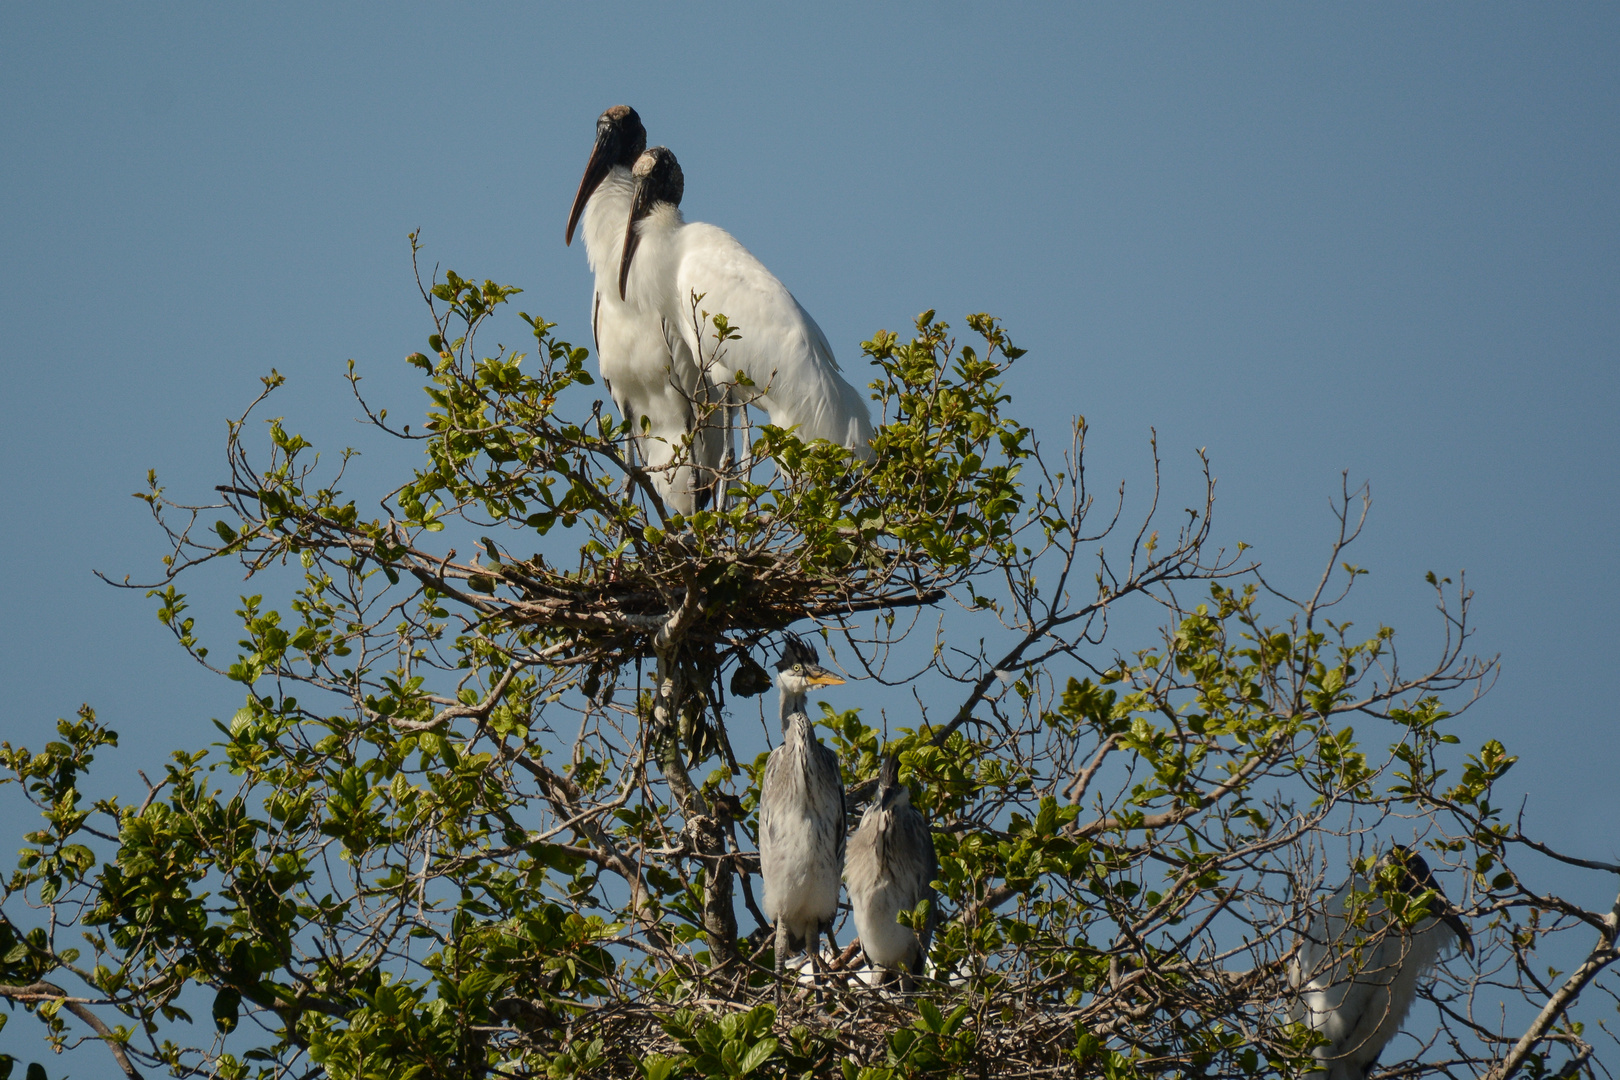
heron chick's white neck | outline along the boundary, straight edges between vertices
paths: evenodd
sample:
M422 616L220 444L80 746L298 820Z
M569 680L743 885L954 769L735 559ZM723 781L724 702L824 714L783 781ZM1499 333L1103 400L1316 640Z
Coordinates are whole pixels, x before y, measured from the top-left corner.
M822 669L817 669L815 674L809 677L792 675L785 673L779 674L777 681L780 692L780 717L783 733L789 732L795 716L803 717L806 732L811 729L807 710L809 689L815 686L832 686L844 684L844 680Z
M807 693L802 689L796 691L788 689L784 684L781 688L780 719L784 735L790 731L794 714L806 714L807 698ZM779 679L779 683L784 681Z

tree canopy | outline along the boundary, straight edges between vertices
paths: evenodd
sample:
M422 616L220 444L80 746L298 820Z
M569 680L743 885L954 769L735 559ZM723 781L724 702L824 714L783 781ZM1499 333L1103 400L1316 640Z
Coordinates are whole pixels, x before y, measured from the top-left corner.
M1439 632L1407 649L1390 626L1359 629L1336 614L1363 571L1348 559L1367 514L1366 492L1343 489L1320 580L1300 594L1268 579L1244 545L1214 535L1215 482L1204 460L1200 506L1127 518L1123 487L1098 494L1086 475L1083 419L1053 448L1016 419L1003 377L1022 354L995 317L968 315L965 340L927 311L905 336L881 331L863 344L879 423L870 462L768 425L752 427L713 507L672 515L631 454L627 426L590 395L589 354L524 312L532 350L483 349L478 332L513 307L519 289L449 273L424 284L429 349L406 358L426 380L426 420L401 426L351 381L369 423L409 447L394 487L362 496L344 489L351 450L323 458L281 418L261 419L279 374L230 427L218 500L173 500L153 476L143 497L173 547L149 593L182 649L246 693L213 747L180 749L136 806L95 793L118 736L88 706L39 751L3 745L0 766L42 812L0 903L0 997L42 1021L50 1045L110 1054L126 1075L249 1077L667 1077L1302 1076L1318 1037L1298 1020L1288 973L1301 930L1329 890L1397 841L1422 849L1474 932L1475 955L1440 965L1380 1076L1603 1075L1593 1014L1612 1001L1619 910L1587 910L1538 884L1549 859L1594 876L1620 872L1524 833L1499 790L1515 759L1499 742L1463 746L1460 716L1495 678L1495 660L1472 656L1467 586L1430 574ZM940 870L937 919L928 976L907 992L870 985L846 927L835 979L817 990L795 984L780 1015L757 896L756 809L766 743L748 725L770 691L770 662L788 629L813 636L858 692L823 695L820 724L857 810L889 752L933 829ZM246 570L239 643L223 649L188 612L185 582L228 559ZM1408 926L1434 914L1436 895L1403 896L1381 883L1379 896ZM695 307L717 367L741 328ZM910 712L862 706L862 685L911 696Z

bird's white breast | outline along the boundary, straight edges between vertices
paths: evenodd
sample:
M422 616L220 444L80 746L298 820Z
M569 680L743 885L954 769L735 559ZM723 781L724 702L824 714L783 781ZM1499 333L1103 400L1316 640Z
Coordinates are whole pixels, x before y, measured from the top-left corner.
M897 922L899 911L913 909L929 891L919 865L896 867L885 864L885 850L891 859L906 857L889 834L899 832L895 813L873 805L864 814L859 828L850 842L846 873L851 905L862 948L872 962L891 969L913 962L921 945L914 930Z
M626 226L630 215L632 187L628 170L618 165L605 177L587 202L582 221L587 258L595 276L592 316L600 372L610 385L615 404L626 414L653 415L655 430L678 437L684 426L684 407L678 415L661 416L672 409L659 409L653 404L663 397L670 376L671 354L659 319L618 298L618 276Z
M615 166L607 174L587 201L582 218L582 235L589 265L596 276L599 288L604 288L609 281L613 282L615 295L621 255L632 202L633 188L629 170L622 166Z
M671 509L688 514L695 508L694 482L702 482L685 466L670 465L681 451L683 438L694 425L693 401L697 398L701 376L683 341L669 334L657 313L619 299L618 278L633 192L629 171L621 166L611 170L588 200L582 217L584 245L596 282L592 300L592 324L599 370L616 407L631 427L638 454L653 473L653 481ZM698 433L689 459L711 469L717 463L724 443L707 429ZM639 252L632 268L641 264Z
M767 764L764 798L761 809L759 846L764 893L764 914L774 921L783 921L797 937L808 937L836 914L842 860L837 841L841 822L830 814L843 815L841 788L833 787L822 793L806 787L810 753L797 739L789 738L773 752Z

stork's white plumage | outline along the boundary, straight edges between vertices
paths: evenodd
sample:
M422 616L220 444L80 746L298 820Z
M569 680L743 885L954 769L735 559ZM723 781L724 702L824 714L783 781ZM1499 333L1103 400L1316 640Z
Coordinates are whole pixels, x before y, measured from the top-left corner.
M1414 899L1433 889L1427 910L1434 912L1408 928L1395 919L1372 883L1356 874L1312 918L1290 972L1290 984L1299 991L1293 1016L1328 1040L1313 1052L1322 1069L1309 1075L1306 1080L1363 1080L1390 1040L1400 1031L1415 997L1418 983L1450 946L1472 953L1470 933L1435 881L1423 857L1398 844L1375 864L1373 878L1394 881L1394 891Z
M632 444L664 502L673 511L688 515L703 502L724 448L724 438L716 425L699 425L694 407L702 380L692 354L678 336L670 333L656 314L623 301L618 286L623 240L630 218L633 194L631 167L647 144L640 117L629 106L616 106L601 114L595 143L571 211L566 236L568 244L580 223L588 260L596 281L592 304L592 324L600 373L610 397L631 429ZM694 434L690 451L682 457L683 437Z
M657 146L643 154L632 169L635 186L629 226L624 234L619 283L621 294L638 309L657 316L676 331L715 385L730 384L740 370L754 386L733 388L735 399L764 408L774 425L793 429L804 442L822 438L870 458L872 427L864 393L844 379L824 333L781 282L729 233L713 225L685 222L679 208L685 182L672 152ZM700 296L699 311L723 314L741 337L727 342L717 362L711 332L694 322L693 299Z

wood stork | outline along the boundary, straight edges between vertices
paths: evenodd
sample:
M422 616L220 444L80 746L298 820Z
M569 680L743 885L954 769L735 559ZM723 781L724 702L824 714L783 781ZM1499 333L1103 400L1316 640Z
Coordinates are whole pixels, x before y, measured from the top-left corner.
M825 932L836 956L832 922L836 913L846 842L844 788L837 756L817 739L806 711L807 694L811 687L840 685L845 681L821 666L815 648L795 636L787 638L777 670L783 740L766 761L759 806L758 839L761 875L764 886L764 913L775 925L776 994L779 1005L785 957L802 946L808 950L813 969L821 970L820 935Z
M891 754L880 767L878 790L849 843L845 877L860 943L869 961L876 966L905 972L902 987L922 971L935 921L933 881L939 874L932 834L923 816L911 805L909 789L899 781L899 759ZM898 922L897 913L914 909L923 898L930 901L930 921L920 934Z
M1410 927L1392 917L1376 886L1356 874L1327 901L1323 911L1313 916L1290 971L1290 984L1300 992L1292 1015L1328 1040L1313 1052L1322 1069L1307 1075L1307 1080L1363 1080L1387 1044L1400 1030L1414 999L1418 982L1450 945L1472 954L1471 936L1456 909L1449 903L1422 856L1397 844L1374 865L1373 878L1391 892L1415 899L1432 890L1427 909L1432 912Z
M713 225L685 222L679 209L685 182L677 160L667 148L655 147L642 154L633 165L633 198L619 268L619 296L673 326L714 386L730 384L740 370L754 386L734 386L733 400L762 407L776 426L794 429L802 440L824 439L852 450L858 457L869 458L872 427L864 393L845 381L822 330L776 277L727 232ZM726 342L718 360L702 326L694 324L694 296L702 311L724 314L741 338Z
M596 281L592 304L592 325L600 372L610 397L630 428L632 444L667 507L677 513L690 514L704 502L724 448L724 437L715 425L698 425L694 407L701 378L693 356L679 336L669 333L657 314L624 302L618 287L623 236L629 222L633 191L631 167L646 146L646 132L636 110L620 104L605 111L598 120L597 136L568 219L565 243L569 244L583 218L583 241ZM694 433L690 453L681 457L682 441L688 432Z

